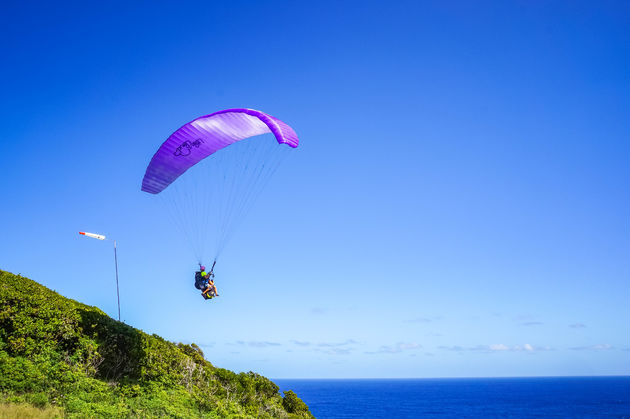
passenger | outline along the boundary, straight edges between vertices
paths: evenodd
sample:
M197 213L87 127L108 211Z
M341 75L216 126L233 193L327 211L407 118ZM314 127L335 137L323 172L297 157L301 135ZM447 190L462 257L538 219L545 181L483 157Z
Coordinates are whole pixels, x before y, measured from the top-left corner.
M219 296L218 291L215 284L213 280L214 274L208 274L208 280L206 288L202 291L202 295L205 294L209 297L211 298L216 296L217 297Z

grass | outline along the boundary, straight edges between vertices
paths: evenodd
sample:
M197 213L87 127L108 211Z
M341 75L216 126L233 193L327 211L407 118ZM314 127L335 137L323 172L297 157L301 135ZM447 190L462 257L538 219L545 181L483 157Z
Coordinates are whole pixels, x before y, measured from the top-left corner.
M4 403L6 404L0 404L0 419L29 419L34 418L41 419L64 418L63 409L56 407L47 407L42 409L24 404Z

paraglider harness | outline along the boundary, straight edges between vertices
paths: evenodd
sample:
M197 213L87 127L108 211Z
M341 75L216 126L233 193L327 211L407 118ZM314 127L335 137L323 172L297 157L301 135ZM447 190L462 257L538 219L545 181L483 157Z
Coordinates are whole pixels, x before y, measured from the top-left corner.
M209 280L214 277L213 269L214 269L216 262L215 260L209 273L207 273L205 277L202 277L201 272L201 264L199 264L200 270L195 273L195 288L196 288L202 291L205 290L208 286ZM202 292L202 296L206 299L211 299L215 296L209 291L204 293Z

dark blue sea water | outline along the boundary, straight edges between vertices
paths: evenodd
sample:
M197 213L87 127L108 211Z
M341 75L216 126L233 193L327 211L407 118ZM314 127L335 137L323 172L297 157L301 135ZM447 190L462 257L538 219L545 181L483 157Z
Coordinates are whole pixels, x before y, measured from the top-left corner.
M411 379L321 380L317 379L309 380L275 379L281 391L292 390L308 404L313 414L318 418L422 418L426 417L475 418L591 418L595 417L630 418L630 377L547 377L543 378L481 378L459 379Z

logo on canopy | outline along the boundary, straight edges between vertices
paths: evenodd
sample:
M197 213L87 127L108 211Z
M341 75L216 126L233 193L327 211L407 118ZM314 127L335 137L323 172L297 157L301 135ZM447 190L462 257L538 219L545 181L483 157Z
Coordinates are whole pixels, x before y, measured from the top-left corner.
M200 138L199 138L191 142L192 141L188 140L185 141L172 153L176 156L186 156L190 155L193 147L198 148L199 148L204 141Z

